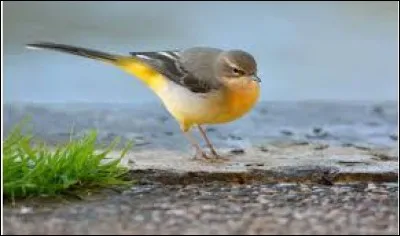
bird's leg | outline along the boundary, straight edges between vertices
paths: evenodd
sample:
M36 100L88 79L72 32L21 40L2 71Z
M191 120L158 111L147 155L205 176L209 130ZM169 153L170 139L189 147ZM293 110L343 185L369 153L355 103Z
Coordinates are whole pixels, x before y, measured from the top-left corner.
M206 142L206 143L210 150L212 154L216 157L218 157L218 155L210 141L207 136L206 133L203 128L199 125L198 124L198 128L202 136Z
M200 126L202 125L198 125L198 128L202 136L206 142L212 154L215 158L227 160L229 159L225 158L224 158L219 155L215 150L212 144L207 136L205 130Z
M196 155L195 153L194 159L202 159L200 158L206 159L210 159L201 149L199 144L197 142L192 136L189 132L191 131L183 131L184 136L186 137L195 149L196 151Z

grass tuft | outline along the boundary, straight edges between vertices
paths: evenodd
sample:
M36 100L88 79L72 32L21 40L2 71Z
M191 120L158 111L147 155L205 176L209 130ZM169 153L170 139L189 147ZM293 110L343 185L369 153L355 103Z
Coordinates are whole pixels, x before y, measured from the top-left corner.
M103 151L98 151L95 145L96 143L97 131L92 131L81 139L77 140L71 140L66 144L50 148L43 142L35 144L32 135L26 134L22 134L22 125L17 125L3 142L3 193L4 197L12 199L45 196L55 196L65 194L69 195L76 191L93 188L131 184L131 181L124 180L124 176L128 171L128 169L119 165L121 160L124 156L129 148L130 144L123 150L120 157L116 159L107 160L109 152L113 150L118 141L117 139Z

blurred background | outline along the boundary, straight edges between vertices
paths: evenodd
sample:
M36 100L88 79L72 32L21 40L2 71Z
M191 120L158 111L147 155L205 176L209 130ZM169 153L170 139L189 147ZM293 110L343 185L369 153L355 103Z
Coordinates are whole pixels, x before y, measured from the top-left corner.
M288 100L367 100L372 101L397 100L398 86L398 2L201 2L12 2L4 2L4 102L43 102L47 103L92 102L113 102L134 104L158 101L152 93L138 81L118 69L88 59L47 51L26 50L24 44L39 41L52 41L125 54L131 51L147 51L185 48L195 46L209 46L227 49L238 48L251 52L259 62L259 75L263 78L261 99L265 101Z

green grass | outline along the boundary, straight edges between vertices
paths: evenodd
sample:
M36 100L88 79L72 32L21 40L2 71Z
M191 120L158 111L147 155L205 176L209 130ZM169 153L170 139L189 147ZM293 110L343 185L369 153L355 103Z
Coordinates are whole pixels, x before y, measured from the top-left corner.
M124 185L132 183L123 178L128 170L124 167L120 166L120 161L129 149L130 144L122 151L120 157L116 159L107 159L109 154L117 143L117 140L107 147L99 152L95 145L97 134L94 130L87 135L79 140L71 140L67 143L56 147L48 147L44 142L36 143L32 135L22 133L22 125L17 125L3 142L3 196L10 199L46 196L56 196L73 193L77 191L98 188Z

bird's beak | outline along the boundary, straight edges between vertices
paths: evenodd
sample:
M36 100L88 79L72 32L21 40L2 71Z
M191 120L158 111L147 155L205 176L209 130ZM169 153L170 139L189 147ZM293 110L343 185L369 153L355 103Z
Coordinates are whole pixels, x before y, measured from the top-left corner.
M257 82L261 83L261 79L256 75L253 75L253 80Z

